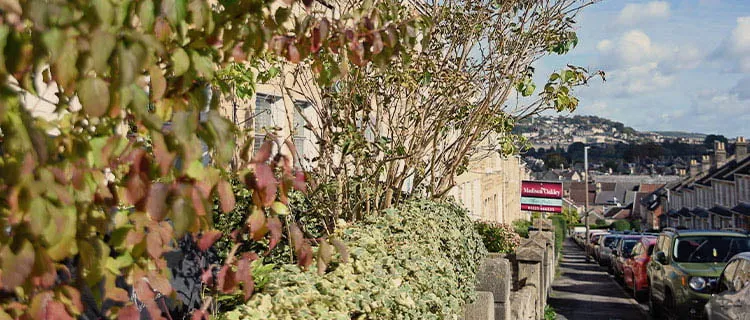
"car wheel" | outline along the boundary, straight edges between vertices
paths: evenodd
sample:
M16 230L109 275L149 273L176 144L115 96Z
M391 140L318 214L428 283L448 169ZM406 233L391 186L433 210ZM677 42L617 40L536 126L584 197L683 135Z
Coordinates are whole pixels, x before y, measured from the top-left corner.
M677 315L678 311L676 307L676 303L675 299L672 294L668 291L665 296L663 307L664 310L663 313L664 314L666 319L671 320L676 320L678 319Z
M639 302L642 300L641 297L641 295L637 289L635 277L633 275L631 278L632 290L632 294L634 299Z
M661 308L662 308L661 304L657 303L653 294L652 287L653 286L649 286L649 312L654 318L658 318L661 316L662 312Z

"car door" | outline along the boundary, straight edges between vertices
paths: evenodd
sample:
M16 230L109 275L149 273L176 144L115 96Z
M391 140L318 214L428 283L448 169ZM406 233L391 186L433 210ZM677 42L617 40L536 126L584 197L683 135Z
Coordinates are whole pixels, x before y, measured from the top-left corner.
M664 252L668 257L669 253L669 249L667 245L669 237L660 234L655 249L653 250L653 254L649 263L648 272L650 281L649 285L653 295L655 297L659 300L663 300L665 266L658 262L655 257L657 252Z
M642 251L642 245L639 241L632 250L626 257L627 257L624 262L623 267L624 281L627 287L632 288L634 284L632 281L636 270L637 259L641 257L640 256Z
M739 317L733 317L732 314L736 312L732 299L736 297L735 276L743 260L738 259L730 262L725 268L721 275L718 283L719 287L714 295L713 294L706 306L707 313L710 320L726 320L739 319Z

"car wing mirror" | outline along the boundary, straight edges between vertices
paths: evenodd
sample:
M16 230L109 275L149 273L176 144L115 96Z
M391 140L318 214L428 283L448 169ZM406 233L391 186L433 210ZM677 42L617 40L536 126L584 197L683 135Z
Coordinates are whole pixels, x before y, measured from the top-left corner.
M664 252L662 251L658 251L660 252L656 252L654 257L655 261L656 261L661 264L666 264L667 262L666 256Z

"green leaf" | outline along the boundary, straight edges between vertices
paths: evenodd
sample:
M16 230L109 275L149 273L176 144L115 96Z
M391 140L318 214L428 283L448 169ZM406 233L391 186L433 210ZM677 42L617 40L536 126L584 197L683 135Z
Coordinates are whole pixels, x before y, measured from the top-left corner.
M35 257L34 249L31 243L27 240L18 239L22 242L14 253L9 245L5 245L0 251L0 254L3 258L0 266L2 267L3 273L2 285L6 288L15 288L23 284L27 277L33 269Z
M115 13L114 8L112 4L109 0L93 0L93 5L95 8L98 16L103 25L107 25L107 26L112 24Z
M78 91L78 95L84 111L90 116L95 117L102 117L108 110L110 102L110 98L108 85L100 78L91 78L89 77L82 81Z
M140 22L142 26L146 32L152 32L155 20L155 9L154 5L153 0L144 0L140 2L138 10L138 15Z
M282 24L290 17L291 13L291 8L279 7L276 11L274 15L275 20L277 24Z
M47 31L42 34L42 41L47 49L50 55L51 60L55 61L61 52L63 50L66 38L64 34L59 28L54 28Z
M198 76L207 80L212 80L214 72L214 67L211 57L202 55L196 51L191 50L190 53L191 62Z
M167 18L170 23L176 28L179 24L179 23L185 20L187 13L187 0L163 0L161 4L161 8L162 12Z
M285 215L289 214L289 210L287 206L280 202L276 201L271 206L271 210L275 213L279 215Z
M181 48L177 48L171 55L171 59L173 75L176 77L183 75L189 69L190 65L190 60L185 50Z
M91 41L91 47L96 49L90 51L93 59L93 66L95 71L100 74L105 72L109 66L109 59L115 47L115 36L108 32L103 30L97 30L92 34Z
M0 76L2 76L7 73L7 71L5 65L5 58L4 53L10 29L7 25L0 25Z

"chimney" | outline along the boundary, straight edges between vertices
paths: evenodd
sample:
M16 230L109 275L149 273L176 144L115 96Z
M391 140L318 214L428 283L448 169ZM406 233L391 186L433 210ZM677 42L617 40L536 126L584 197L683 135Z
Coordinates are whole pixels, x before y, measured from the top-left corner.
M694 159L691 159L690 162L690 166L689 170L690 176L692 176L693 177L698 175L700 171L698 161Z
M712 166L715 168L718 168L722 166L726 163L726 153L725 144L722 142L718 141L714 141L714 154Z
M702 165L702 172L708 172L711 168L711 159L710 155L704 155L703 154L701 163Z
M739 162L743 160L748 156L747 149L748 144L744 137L740 136L739 138L738 136L735 146L735 155L737 162Z

